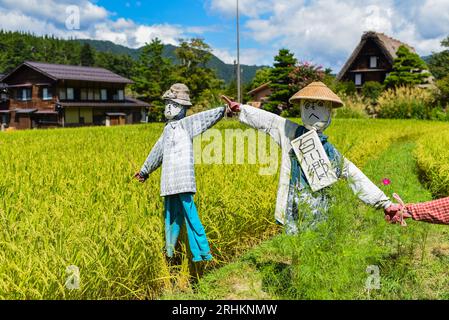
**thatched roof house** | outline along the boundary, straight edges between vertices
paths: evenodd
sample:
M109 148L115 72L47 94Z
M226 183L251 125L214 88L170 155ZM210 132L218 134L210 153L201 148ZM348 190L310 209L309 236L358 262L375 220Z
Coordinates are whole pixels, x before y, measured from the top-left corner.
M406 46L410 51L415 52L414 48L396 39L390 37L382 33L368 31L363 34L361 40L337 76L337 80L349 81L353 81L357 87L361 87L366 81L374 81L382 83L388 74L392 70L393 62L396 57L397 50L402 45Z

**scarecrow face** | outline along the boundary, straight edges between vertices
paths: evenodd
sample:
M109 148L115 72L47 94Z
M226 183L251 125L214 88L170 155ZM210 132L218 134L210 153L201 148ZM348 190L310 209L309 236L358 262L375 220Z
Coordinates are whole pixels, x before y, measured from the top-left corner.
M164 114L167 120L172 120L176 118L182 118L185 116L185 111L184 106L171 100L166 100L165 109ZM184 112L184 116L183 115Z
M322 131L327 128L330 122L331 112L332 109L331 102L327 101L317 100L301 100L301 117L304 125L308 130L315 129L318 131Z

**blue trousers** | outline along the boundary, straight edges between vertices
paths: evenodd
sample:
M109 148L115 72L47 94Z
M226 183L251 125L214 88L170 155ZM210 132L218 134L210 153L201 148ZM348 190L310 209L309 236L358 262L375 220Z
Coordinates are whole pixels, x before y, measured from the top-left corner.
M204 261L208 261L212 259L212 255L210 253L210 249L204 228L200 221L196 207L193 198L193 194L189 193L182 193L165 197L165 224L166 248L167 256L172 257L183 222L185 219L189 244L193 257L193 262Z

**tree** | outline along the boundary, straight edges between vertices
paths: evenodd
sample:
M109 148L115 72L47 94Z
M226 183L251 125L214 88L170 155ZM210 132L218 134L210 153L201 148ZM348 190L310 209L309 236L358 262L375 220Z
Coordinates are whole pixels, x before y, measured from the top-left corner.
M199 38L195 38L188 40L180 39L180 44L178 48L176 48L175 53L180 63L175 71L175 78L177 82L181 82L185 84L189 87L191 96L193 103L197 102L203 91L213 92L222 87L223 86L223 82L217 78L215 71L208 67L207 64L210 60L212 56L210 46L201 39Z
M257 70L255 75L250 85L251 90L256 88L262 85L263 84L268 83L270 80L270 73L272 68L268 67L266 67Z
M401 86L411 86L424 83L425 79L430 75L422 72L428 68L425 63L417 54L412 52L405 46L401 45L398 49L397 53L397 57L393 63L393 70L385 80L384 84L388 88L396 87Z
M289 84L292 91L292 95L314 81L323 81L325 76L325 71L322 70L322 66L317 66L313 64L306 62L302 62L297 64L293 70L289 75ZM296 104L294 105L290 105L285 111L284 109L283 115L289 117L295 117L300 116L300 107Z
M95 62L95 58L93 50L91 47L88 43L85 43L82 48L80 54L80 62L82 66L94 66Z
M101 67L107 69L124 77L129 78L133 76L134 67L137 62L132 59L132 57L127 54L115 54L108 52L97 52L95 60L96 61L95 66Z
M441 41L441 45L447 49L441 52L437 53L433 53L428 62L429 69L433 75L436 79L441 79L449 75L449 35L447 38Z
M288 101L290 97L294 94L294 89L290 85L290 75L294 69L297 61L293 54L287 49L281 49L275 59L274 67L271 70L269 80L271 81L270 86L272 93L269 97L268 101L263 107L270 112L279 113L284 109L288 108L290 105Z
M164 46L159 38L154 38L151 43L145 45L142 49L141 53L133 71L134 76L133 79L134 82L133 89L139 96L139 98L150 103L152 107L149 114L151 120L159 121L163 119L163 102L161 98L165 90L168 89L172 81L173 66L169 60L163 57L163 52Z

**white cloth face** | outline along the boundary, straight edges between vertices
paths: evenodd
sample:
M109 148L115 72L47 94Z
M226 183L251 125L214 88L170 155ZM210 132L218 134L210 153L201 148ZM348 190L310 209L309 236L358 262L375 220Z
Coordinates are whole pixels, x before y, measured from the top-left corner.
M329 126L331 118L332 103L330 101L316 100L301 100L301 116L303 123L306 128L310 130L314 129L318 131L323 131Z
M164 116L165 116L167 120L171 120L178 116L184 109L184 106L175 102L171 100L167 100L165 106Z

